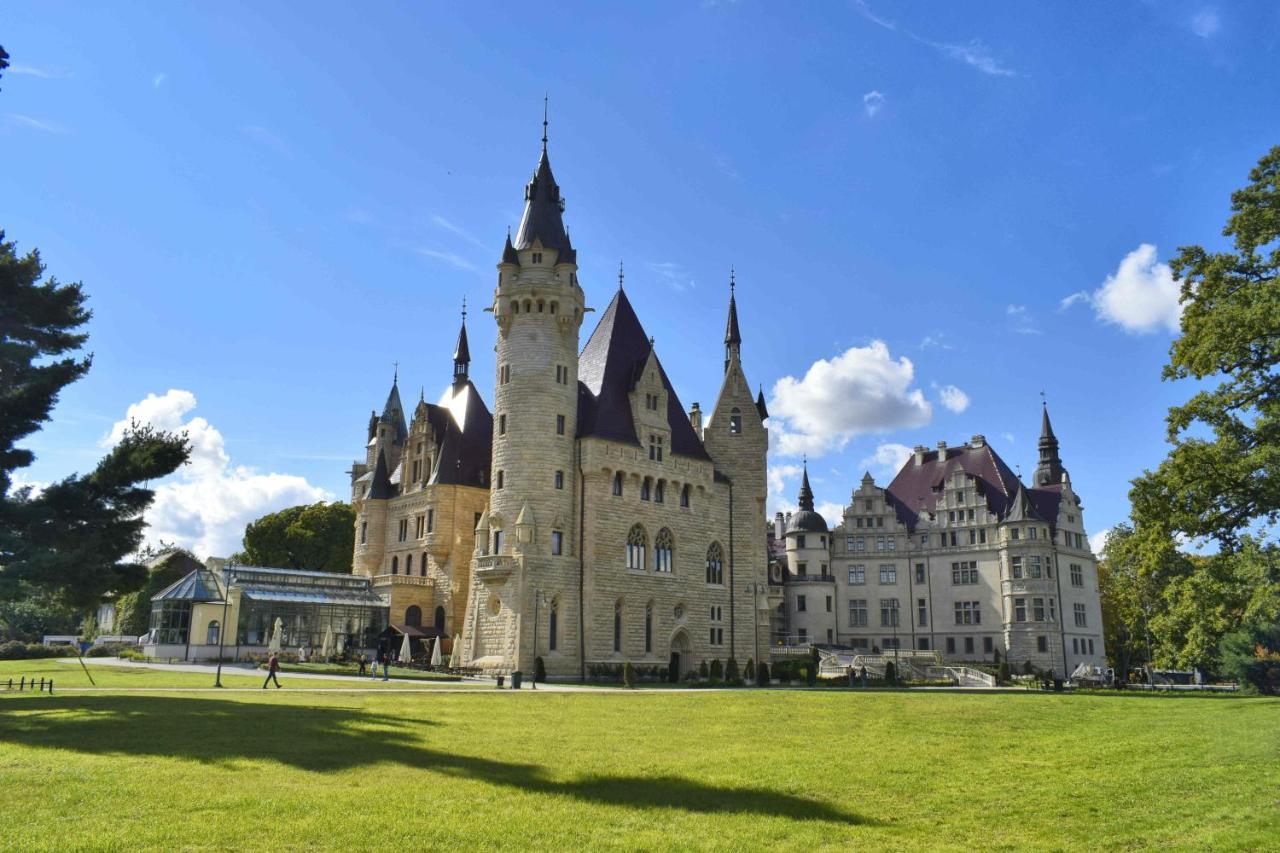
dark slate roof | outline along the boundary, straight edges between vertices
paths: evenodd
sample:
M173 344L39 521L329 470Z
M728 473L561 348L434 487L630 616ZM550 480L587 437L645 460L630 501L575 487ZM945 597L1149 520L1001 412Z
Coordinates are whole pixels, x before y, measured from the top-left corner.
M465 320L461 327L459 335L453 356L453 360L455 364L470 364L470 357Z
M519 264L519 257L511 241L509 230L508 232L502 255L502 263L511 264Z
M1056 527L1062 495L1061 490L1061 484L1037 487L1027 490L1031 502L1035 509L1037 516L1049 523L1051 527Z
M518 250L529 249L537 239L544 248L559 250L558 262L575 262L576 255L564 226L562 216L564 204L550 167L547 153L544 149L533 177L526 187L525 196L525 205L514 246Z
M441 405L427 404L427 415L436 437L436 462L428 484L464 485L487 488L491 457L493 422L492 415L472 382L468 380L463 384L450 387Z
M943 455L936 451L928 451L923 454L923 462L917 466L914 456L910 457L887 488L887 495L894 503L898 519L912 530L917 526L920 513L934 510L939 494L933 490L942 485L946 477L957 467L977 480L979 489L990 511L1003 519L1009 510L1013 497L1020 485L1016 475L989 445L978 447L964 446L948 448Z
M597 437L639 445L633 422L629 395L652 349L650 341L623 290L619 289L583 349L579 361L579 410L577 432L578 437ZM658 367L668 400L668 424L671 431L671 452L688 457L709 460L709 456L689 421L670 381L659 361Z
M1003 520L1011 522L1032 521L1044 521L1045 519L1040 516L1034 503L1027 490L1022 484L1018 483L1013 496Z
M366 497L370 499L385 499L395 496L397 490L391 483L384 453L380 448L370 487Z
M726 327L725 344L741 344L741 337L736 308L735 296L731 293L728 316Z
M791 515L787 525L786 533L801 532L815 532L824 533L828 531L828 527L824 518L814 510L814 500L808 477L806 463L799 495L799 510Z
M769 418L769 413L767 409L763 392L762 387L760 387L757 399L755 405L762 421Z
M395 428L396 433L392 441L398 445L403 444L408 434L406 421L398 390L398 381L393 381L393 385L385 404L381 419Z

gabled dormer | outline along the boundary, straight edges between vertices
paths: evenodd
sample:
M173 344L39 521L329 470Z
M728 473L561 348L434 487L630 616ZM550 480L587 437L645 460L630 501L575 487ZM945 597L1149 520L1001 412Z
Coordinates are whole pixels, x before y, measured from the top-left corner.
M668 415L669 396L662 378L662 371L651 340L648 355L638 365L629 396L633 422L638 440L651 461L662 462L670 453L671 433Z

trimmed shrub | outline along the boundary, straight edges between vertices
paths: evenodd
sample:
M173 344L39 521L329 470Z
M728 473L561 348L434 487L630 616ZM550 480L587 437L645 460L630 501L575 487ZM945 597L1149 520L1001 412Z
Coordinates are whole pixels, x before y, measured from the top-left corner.
M1000 662L997 674L997 682L1001 684L1006 684L1010 682L1012 674L1010 666L1007 660Z
M742 671L742 679L752 679L755 677L756 669L754 659L749 657Z
M709 673L710 678L713 682L717 682L723 679L724 674L723 665L719 659L714 659L711 663Z
M889 686L895 686L897 683L897 678L896 667L892 661L888 661L885 666L884 682Z
M707 662L704 660L700 662L698 671L700 678L706 680L709 676L709 670Z
M1002 660L1000 650L997 648L993 650L993 663L998 666Z
M770 675L768 665L762 661L756 666L756 685L762 687L768 686L770 681Z
M534 666L535 672L534 674L535 682L542 683L546 682L546 672L543 657L539 656L535 658Z
M741 684L741 678L739 668L736 659L732 658L727 659L725 670L725 681L731 684Z
M811 663L803 669L803 677L809 687L815 686L817 682L818 672L818 665L815 663Z
M47 646L37 643L28 644L17 641L11 641L0 645L0 660L16 660L58 657L76 657L76 649L68 645Z
M1036 673L1036 669L1029 659L1024 662L1023 669L1023 675L1033 675Z
M624 685L629 688L634 687L636 682L636 672L635 668L631 662L627 661L623 666L622 672Z

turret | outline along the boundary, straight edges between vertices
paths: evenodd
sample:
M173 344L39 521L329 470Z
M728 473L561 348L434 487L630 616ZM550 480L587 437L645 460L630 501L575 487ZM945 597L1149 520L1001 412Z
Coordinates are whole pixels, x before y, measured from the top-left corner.
M466 325L466 303L464 297L462 312L462 321L459 334L453 355L453 382L455 386L465 384L468 378L470 357Z
M740 360L741 336L738 321L735 296L736 282L734 272L731 268L730 285L731 291L725 337L725 351L724 368L727 373L731 362Z
M1057 438L1054 434L1047 410L1047 404L1044 404L1042 410L1042 429L1038 444L1039 456L1039 463L1033 475L1033 485L1038 486L1059 485L1065 473L1059 455L1059 446Z

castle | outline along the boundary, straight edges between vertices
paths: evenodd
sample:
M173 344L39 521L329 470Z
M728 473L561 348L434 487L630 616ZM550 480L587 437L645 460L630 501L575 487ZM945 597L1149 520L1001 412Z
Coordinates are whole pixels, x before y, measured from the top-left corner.
M1082 505L1060 460L1058 443L1046 408L1042 414L1038 466L1027 488L980 434L958 448L940 442L934 451L918 445L887 488L878 486L868 472L853 492L840 523L833 530L813 508L814 497L805 470L799 496L799 510L789 516L775 516L775 540L785 543L782 571L785 587L784 644L830 644L872 654L901 649L940 653L945 660L994 663L1001 658L1069 676L1079 665L1104 666L1103 632L1096 563L1085 532Z
M994 662L997 656L1061 672L1104 662L1096 567L1084 530L1081 505L1062 466L1046 409L1034 485L1027 489L980 435L961 447L918 448L886 489L866 475L834 531L815 510L806 467L798 511L765 530L767 413L762 392L753 396L742 365L742 342L731 275L721 388L711 411L683 407L623 288L623 279L581 351L580 332L588 308L544 136L541 157L525 189L523 214L514 240L507 234L490 307L496 329L495 397L491 414L470 378L465 309L449 386L435 405L420 398L407 424L396 379L381 413L370 416L364 460L351 467L356 536L353 567L389 605L390 623L404 635L446 637L454 664L491 673L533 672L538 658L550 677L583 678L598 667L645 666L678 677L709 660L766 661L814 643L875 653L904 647L957 660Z
M578 337L588 309L544 137L540 160L525 190L524 212L515 238L506 237L490 307L496 326L495 398L491 415L471 382L465 321L454 353L454 379L437 405L420 400L408 424L394 383L382 413L370 417L365 459L352 467L352 501L358 519L353 571L372 577L374 588L389 601L391 623L443 637L461 635L452 657L461 665L489 672L533 671L538 657L551 677L583 677L591 666L633 663L679 674L713 659L758 660L767 652L769 610L765 536L767 417L762 393L754 396L743 370L736 301L731 288L725 338L724 377L715 406L704 414L696 403L686 412L620 283L581 352Z

